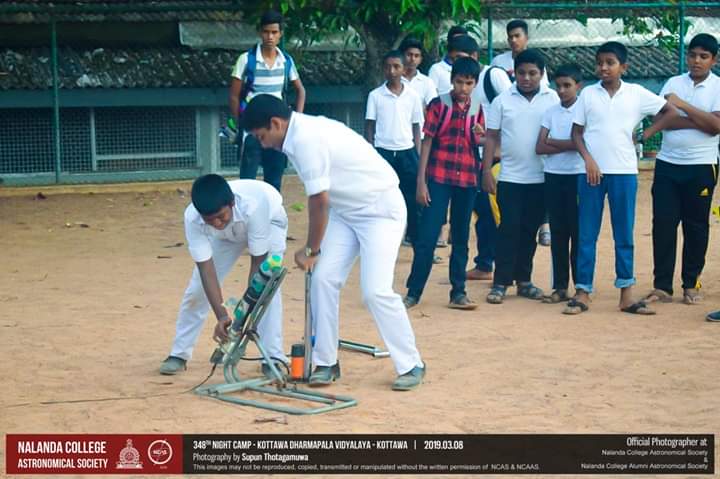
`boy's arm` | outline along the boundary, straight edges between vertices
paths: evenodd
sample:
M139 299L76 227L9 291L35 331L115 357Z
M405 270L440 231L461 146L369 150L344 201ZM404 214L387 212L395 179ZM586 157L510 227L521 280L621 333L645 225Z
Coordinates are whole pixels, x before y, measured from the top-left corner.
M237 124L239 113L239 106L240 102L239 97L242 90L244 84L243 80L233 77L231 83L229 93L229 103L230 113L232 117Z
M556 148L559 152L572 151L577 151L575 144L572 139L564 140L549 138L546 139L546 144L551 147Z
M670 102L666 102L658 114L654 116L654 121L649 128L643 130L643 140L646 140L667 127L666 126L671 123L680 116L677 109Z
M413 133L413 139L416 150L419 155L421 152L421 139L420 124L418 123L413 123L412 127Z
M328 222L329 206L329 195L328 191L323 191L308 197L308 229L306 246L315 252L320 251L320 247L325 234ZM305 271L311 271L319 256L308 257L305 253L305 248L302 248L295 252L295 260L297 265Z
M556 154L562 151L556 147L549 144L548 140L549 130L543 126L540 130L536 143L535 152L539 155L543 155Z
M602 174L597 164L587 149L583 138L584 126L576 123L573 123L571 136L577 150L585 162L587 180L590 185L595 186L599 184L602 178Z
M373 120L367 119L365 123L365 137L368 142L372 145L374 145L375 127L375 120Z
M486 131L486 135L482 165L482 189L486 192L492 194L496 194L496 182L492 172L492 166L494 154L500 141L500 130L487 128Z
M294 88L296 92L295 111L299 113L303 113L306 97L306 91L300 79L299 78L290 82Z
M433 138L426 133L426 134L422 141L421 148L420 159L418 167L416 194L416 202L423 206L429 206L431 199L429 195L427 187L426 172L427 166L429 159L430 151L432 146Z
M690 128L695 128L712 136L720 134L720 112L706 112L695 107L680 98L676 94L672 93L665 97L669 103L687 114L687 118L696 126ZM680 116L677 118L685 118Z

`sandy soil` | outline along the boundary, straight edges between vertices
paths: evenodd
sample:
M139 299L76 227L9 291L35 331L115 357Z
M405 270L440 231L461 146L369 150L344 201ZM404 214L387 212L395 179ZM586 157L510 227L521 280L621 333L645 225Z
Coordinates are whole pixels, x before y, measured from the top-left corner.
M212 322L207 322L187 372L174 377L159 376L157 369L173 339L176 310L193 265L183 244L182 211L188 203L189 182L156 191L117 193L54 194L45 190L48 199L34 200L33 193L0 197L0 376L4 381L0 403L0 433L320 433L477 433L548 432L628 433L635 432L720 433L718 366L720 362L720 326L703 320L708 311L720 308L720 249L717 245L720 222L713 216L711 243L704 279L705 304L698 307L675 304L658 306L658 316L642 317L618 313L609 222L604 223L596 279L597 290L590 312L573 318L560 314L561 306L545 305L511 296L502 307L484 304L487 282L469 282L469 295L482 303L474 313L447 310L447 261L435 267L421 305L410 312L418 344L429 370L424 386L412 393L396 393L388 388L395 375L390 360L341 351L343 378L328 390L357 397L358 407L316 416L287 418L287 424L253 422L279 414L222 403L185 392L208 375ZM637 295L648 292L652 279L650 174L642 174L636 229ZM361 304L356 266L342 297L341 334L343 338L381 345L370 316ZM303 274L292 268L284 284L286 345L301 339L303 323ZM290 210L290 251L302 246L305 237L306 213ZM225 296L242 294L248 261L242 259L225 284ZM534 279L542 288L549 288L549 248L538 249ZM413 252L403 247L396 269L396 289L403 294ZM289 178L285 185L286 205L304 200L297 179ZM45 401L137 397L133 399L79 403L39 404ZM247 374L256 374L255 366L249 365Z

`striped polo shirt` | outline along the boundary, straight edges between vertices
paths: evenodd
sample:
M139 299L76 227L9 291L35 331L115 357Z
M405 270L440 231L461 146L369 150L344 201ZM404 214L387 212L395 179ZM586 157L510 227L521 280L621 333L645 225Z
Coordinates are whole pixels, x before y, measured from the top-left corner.
M254 87L254 91L248 94L248 102L255 94L270 94L282 99L285 80L285 66L286 58L280 49L276 48L278 54L273 65L269 68L263 58L260 43L256 47L256 57L257 61L255 70ZM246 81L245 69L248 59L248 51L240 55L233 69L232 76L242 81ZM299 77L295 64L293 63L289 73L288 83L298 79Z

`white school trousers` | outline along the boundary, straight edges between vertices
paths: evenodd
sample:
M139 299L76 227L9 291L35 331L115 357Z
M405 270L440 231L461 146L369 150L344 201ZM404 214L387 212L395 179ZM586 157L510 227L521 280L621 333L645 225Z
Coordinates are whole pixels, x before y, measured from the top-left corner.
M204 291L197 266L195 266L189 283L182 300L176 323L176 334L170 355L186 359L190 359L194 347L209 311L210 306ZM257 328L262 343L271 356L288 362L283 349L282 320L282 308L281 289L278 289ZM211 242L212 248L212 257L220 285L239 257L247 248L246 243L237 243L213 238ZM285 254L287 229L271 224L271 249L269 254ZM231 296L240 297L244 292L247 284L242 280L243 289L222 295L226 299Z
M406 207L400 190L396 187L380 195L376 203L348 212L338 213L331 207L326 231L321 246L321 254L313 270L311 290L311 308L315 329L315 344L312 358L314 366L330 366L336 364L339 336L339 293L357 257L360 256L360 276L362 299L375 321L380 335L388 350L398 374L403 374L418 366L423 366L415 341L414 333L401 297L393 289L394 270L406 222Z

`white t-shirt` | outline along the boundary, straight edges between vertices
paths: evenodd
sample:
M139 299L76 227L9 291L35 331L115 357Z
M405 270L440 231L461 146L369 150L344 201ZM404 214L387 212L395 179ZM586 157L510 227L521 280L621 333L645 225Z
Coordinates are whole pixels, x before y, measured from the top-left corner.
M451 76L452 66L444 59L432 65L428 73L428 75L437 87L438 94L443 94L448 92L452 89Z
M600 81L583 89L577 102L573 122L584 127L583 139L588 150L603 174L638 174L637 158L632 136L635 128L644 117L657 114L665 105L665 100L639 85L621 81L621 86L612 99Z
M276 47L277 55L274 64L269 68L265 62L260 44L256 46L256 63L254 80L253 82L254 90L248 93L247 98L248 101L257 94L270 94L282 99L283 95L283 88L285 85L285 64L286 60L284 55L280 49ZM246 81L244 74L248 59L248 51L240 55L232 71L232 76L243 81ZM288 82L300 79L294 61L288 74Z
M559 98L555 91L550 89L546 86L541 86L539 91L529 102L517 89L517 85L513 84L510 88L495 98L491 105L490 110L486 118L486 125L488 129L501 130L501 168L498 180L507 182L523 184L533 184L544 183L543 159L534 151L541 126L542 119L546 110L559 103Z
M542 120L542 127L549 129L548 137L553 139L562 140L570 140L571 136L574 114L574 110L578 104L577 100L568 108L563 107L562 104L558 104L548 109L545 113ZM546 173L559 174L578 174L585 173L585 168L583 159L577 151L565 151L560 153L547 155L545 157L544 164Z
M491 62L491 66L498 66L506 70L506 72L514 78L515 77L514 66L514 59L512 55L512 51L508 51L494 57ZM540 83L547 86L549 85L549 81L547 73L547 68L545 68L543 72L543 77Z
M413 124L422 124L423 118L423 108L421 99L414 90L410 87L408 82L401 82L403 88L399 96L389 90L386 83L371 91L367 99L366 120L375 120L374 146L394 151L408 150L414 147Z
M485 92L484 85L485 77L490 69L490 67L485 66L480 73L477 84L472 93L472 97L471 101L475 104L480 103L482 109L485 116L489 113L491 103ZM496 68L492 70L490 81L496 93L496 97L511 87L512 83L507 74ZM483 147L478 147L481 158L483 154Z
M421 73L422 72L417 71L415 76L410 80L403 76L402 79L405 82L417 93L421 100L424 109L429 104L431 100L438 96L437 86L436 86L434 81L428 76Z
M390 189L399 187L399 179L392 168L364 138L340 122L321 116L313 116L292 112L282 150L288 157L303 182L307 197L326 191L329 193L330 207L341 213L375 204L380 194Z
M712 136L697 129L664 130L661 149L657 156L663 161L680 165L713 164L717 163L720 135ZM720 112L720 77L711 72L703 82L696 85L688 73L670 78L660 92L660 96L664 98L666 94L674 93L681 99L695 107L706 112ZM681 115L686 116L684 112L680 111Z
M255 180L234 180L228 182L234 195L234 203L231 221L223 230L219 230L205 223L202 217L192 203L186 208L184 216L185 233L191 258L196 262L204 262L212 258L211 240L223 240L239 244L241 248L247 246L250 256L260 256L271 251L285 250L281 245L272 245L271 232L272 225L287 229L287 216L282 204L282 197L276 189L267 183Z

